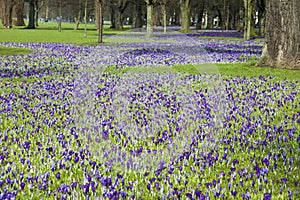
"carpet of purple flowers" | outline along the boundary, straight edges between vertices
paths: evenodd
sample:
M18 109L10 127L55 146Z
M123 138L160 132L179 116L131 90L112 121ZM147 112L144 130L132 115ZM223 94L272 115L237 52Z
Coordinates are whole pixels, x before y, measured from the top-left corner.
M257 199L299 199L299 189L300 109L299 82L284 80L275 82L272 76L246 77L229 77L213 74L157 73L153 72L120 74L104 72L109 65L116 69L141 68L212 62L240 62L258 58L261 54L263 44L252 41L213 41L192 36L170 35L148 42L107 44L100 46L76 46L68 44L16 43L1 43L0 45L29 48L34 50L33 54L0 57L0 140L1 144L0 163L0 199L94 199L98 198L119 199ZM99 140L104 141L134 157L158 154L160 150L187 131L191 137L185 149L181 152L170 156L169 160L137 171L123 170L115 165L115 161L99 159L95 154L95 149L90 146ZM135 137L138 133L157 126L151 134L141 137ZM75 108L86 107L86 101L93 101L93 107L83 111ZM124 168L132 168L134 160L124 160ZM85 116L92 124L80 123L80 116ZM86 135L94 133L94 141L86 142ZM115 152L113 158L122 160L122 155ZM151 112L158 107L162 115ZM127 124L133 125L138 129L131 129ZM158 40L173 40L173 42L162 42ZM85 88L92 90L82 92ZM188 91L184 91L188 84Z

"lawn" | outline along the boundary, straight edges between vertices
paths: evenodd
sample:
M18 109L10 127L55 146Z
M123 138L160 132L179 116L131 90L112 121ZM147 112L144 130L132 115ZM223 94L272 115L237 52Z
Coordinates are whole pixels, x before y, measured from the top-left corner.
M300 116L299 71L255 67L262 50L262 42L257 40L247 41L237 40L231 31L225 40L200 37L202 33L186 34L171 32L166 35L159 33L154 38L147 38L141 33L128 31L118 32L106 29L105 44L95 45L95 30L89 25L88 37L84 40L82 30L74 31L71 23L59 34L55 29L55 24L41 24L38 30L15 29L11 30L0 30L0 46L12 48L16 53L0 56L0 139L2 151L0 155L1 170L0 185L0 199L94 199L98 198L117 199L220 199L299 199L299 150ZM17 55L15 48L28 49L32 52Z

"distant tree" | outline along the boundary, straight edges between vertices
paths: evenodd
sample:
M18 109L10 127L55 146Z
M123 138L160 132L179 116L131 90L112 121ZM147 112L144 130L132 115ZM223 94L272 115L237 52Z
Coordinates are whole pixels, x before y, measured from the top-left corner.
M265 39L265 43L261 63L269 66L279 68L283 68L300 69L300 6L300 0L267 0L266 3L266 22Z

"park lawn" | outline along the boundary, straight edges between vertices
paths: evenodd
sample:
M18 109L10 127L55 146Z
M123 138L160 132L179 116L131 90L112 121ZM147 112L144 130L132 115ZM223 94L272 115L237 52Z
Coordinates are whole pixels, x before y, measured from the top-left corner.
M144 68L146 67L139 68L135 67L115 70L111 68L107 68L107 72L121 74L119 73L132 72L137 72L141 73L152 72L172 72L177 73L175 72L180 72L188 74L199 74L203 73L210 74L221 74L232 78L238 76L242 77L244 76L248 78L253 77L265 76L269 75L274 77L273 81L280 81L285 80L296 81L300 79L300 70L281 69L268 67L261 67L255 66L257 62L248 62L240 63L236 62L234 63L207 63L196 65L177 65L170 67L158 66L160 67L152 67Z
M74 30L75 24L73 23L62 23L62 31L58 33L57 27L57 23L51 22L40 22L38 27L35 29L27 29L24 27L13 27L13 29L0 29L0 42L40 42L63 43L67 43L79 45L93 45L97 44L97 31L94 24L87 24L87 38L84 37L84 24L79 24L78 30ZM109 29L109 26L105 25L104 28L104 42L107 42L109 40L105 36L119 34L130 29L125 26L123 31L117 31Z
M0 46L0 56L7 55L14 55L23 54L27 54L32 52L32 50L28 49L20 48L16 48L10 47Z

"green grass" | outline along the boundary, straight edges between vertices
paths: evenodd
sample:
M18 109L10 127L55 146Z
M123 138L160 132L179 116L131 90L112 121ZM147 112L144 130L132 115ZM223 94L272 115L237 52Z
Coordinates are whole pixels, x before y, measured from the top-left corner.
M7 55L14 55L23 54L27 54L32 52L33 51L29 49L19 48L8 47L0 46L0 56Z
M213 36L201 36L198 38L205 39L220 40L235 40L240 41L245 40L243 38L231 37L227 37Z
M87 36L88 37L84 38L84 25L80 23L78 30L74 30L75 24L73 23L62 23L62 31L58 33L57 27L57 23L51 22L40 22L38 27L35 29L27 29L24 27L13 27L13 29L0 29L0 42L42 42L65 43L70 43L78 45L93 45L97 43L97 31L94 24L87 24ZM130 29L131 27L125 26L123 31L118 31L109 29L109 26L104 26L104 42L109 42L110 39L105 36L110 35L114 35L122 33Z
M221 74L233 77L239 76L252 77L264 76L269 75L274 76L274 81L278 81L286 79L289 80L300 80L300 71L298 70L280 69L276 68L264 67L259 67L255 66L256 62L249 62L245 63L208 63L196 65L178 65L171 67L161 66L163 67L136 67L126 68L114 70L112 66L107 69L106 72L113 73L127 73L136 72L140 73L153 72L157 72L161 73L166 72L180 72L190 74L198 74L202 73L211 74Z

